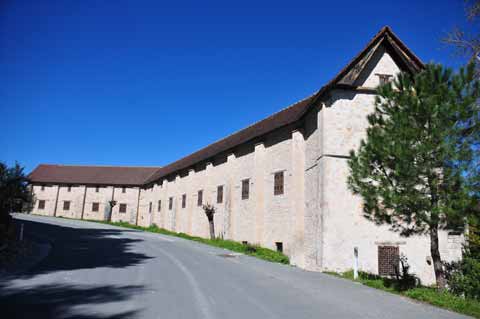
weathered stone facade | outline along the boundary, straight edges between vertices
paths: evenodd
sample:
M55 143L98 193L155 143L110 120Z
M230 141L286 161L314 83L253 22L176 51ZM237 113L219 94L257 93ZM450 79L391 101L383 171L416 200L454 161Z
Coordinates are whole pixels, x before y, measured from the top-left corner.
M68 185L48 184L42 192L40 183L34 183L33 190L38 200L46 200L43 210L35 206L34 213L84 219L104 219L109 210L108 201L117 200L112 219L147 226L155 224L162 228L203 237L208 237L208 222L198 201L199 191L202 191L202 204L209 203L216 207L215 226L216 236L241 242L245 241L273 249L280 243L293 264L305 269L317 271L344 271L353 267L353 249L358 248L360 270L378 273L378 246L395 246L407 257L412 270L427 284L434 281L433 267L430 263L429 238L421 236L403 238L386 227L377 226L362 216L362 201L348 190L346 180L349 173L347 163L349 151L357 148L366 131L368 114L372 112L374 104L374 89L379 83L379 74L393 75L406 70L405 59L407 49L399 44L400 53L388 47L392 36L387 33L383 39L378 35L336 80L340 85L350 81L349 85L330 86L309 108L300 120L278 128L181 170L142 185L121 187L104 186L97 191L95 186L73 185L68 193ZM442 258L449 260L460 258L463 236L441 232L440 243ZM276 172L283 172L283 194L274 195L274 177ZM248 179L249 187L248 199L242 199L242 181ZM219 185L224 189L221 203L216 202ZM70 210L64 211L62 202L71 201ZM119 213L120 202L127 205L126 213ZM92 212L93 202L100 204L97 212ZM181 204L185 195L185 207Z

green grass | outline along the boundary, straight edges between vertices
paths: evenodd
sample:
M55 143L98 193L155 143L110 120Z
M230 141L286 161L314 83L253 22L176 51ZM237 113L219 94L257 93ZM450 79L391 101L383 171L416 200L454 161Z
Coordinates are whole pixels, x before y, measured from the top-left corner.
M245 244L230 240L218 239L209 239L193 236L183 233L179 233L167 230L154 225L147 227L138 226L125 222L111 222L95 220L84 220L87 221L101 223L144 231L178 237L225 249L256 257L267 261L285 264L289 264L289 258L282 253L255 245Z
M446 291L440 291L434 288L428 287L418 287L405 290L401 290L397 288L395 279L383 278L379 276L363 272L359 272L359 276L356 281L361 283L367 286L408 297L412 299L450 310L477 318L480 318L480 301L476 300L463 298ZM329 272L325 272L325 273L346 279L353 280L353 271L348 271L343 273Z

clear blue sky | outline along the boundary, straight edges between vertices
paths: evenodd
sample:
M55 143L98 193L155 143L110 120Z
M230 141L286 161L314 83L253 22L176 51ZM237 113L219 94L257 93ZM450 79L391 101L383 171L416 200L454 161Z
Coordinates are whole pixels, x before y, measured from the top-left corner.
M440 43L440 38L455 25L465 25L463 0L411 1L331 1L255 1L73 1L2 0L0 6L0 111L2 127L0 138L0 159L12 165L16 159L29 170L42 163L157 166L167 164L269 115L317 90L337 73L371 38L383 25L389 25L423 61L435 61L456 67L462 62Z

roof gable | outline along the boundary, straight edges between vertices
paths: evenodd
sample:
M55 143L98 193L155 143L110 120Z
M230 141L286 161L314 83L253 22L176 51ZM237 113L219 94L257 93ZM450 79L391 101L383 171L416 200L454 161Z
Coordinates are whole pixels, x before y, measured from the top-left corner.
M332 80L319 91L319 93L324 93L328 90L336 86L353 86L353 85L376 52L380 46L384 46L387 51L403 71L414 73L421 71L424 67L424 63L394 34L390 27L385 26L373 37L363 50L358 53Z

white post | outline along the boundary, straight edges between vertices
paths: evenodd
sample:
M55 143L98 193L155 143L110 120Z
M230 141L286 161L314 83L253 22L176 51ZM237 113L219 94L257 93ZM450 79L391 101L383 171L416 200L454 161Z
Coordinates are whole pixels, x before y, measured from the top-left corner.
M24 227L24 223L21 224L20 233L20 241L23 241Z
M353 266L354 277L355 281L358 277L358 247L354 247L354 268Z

